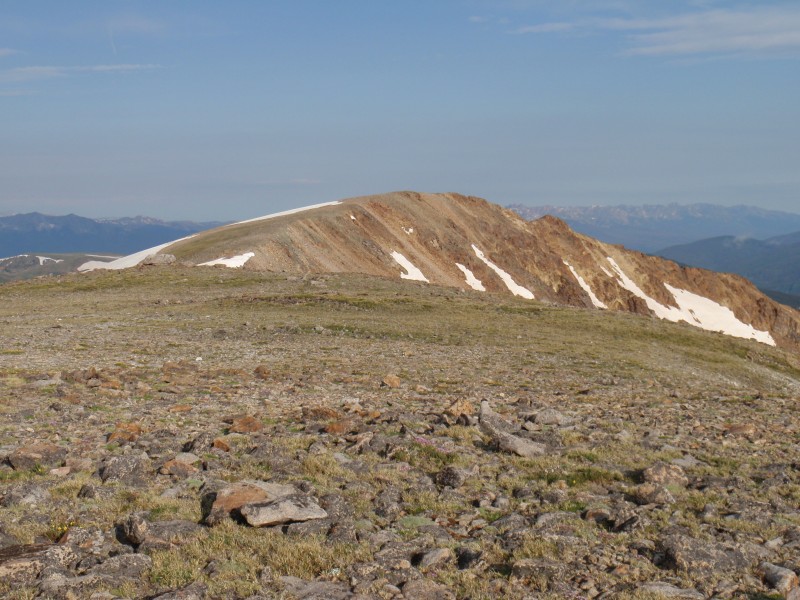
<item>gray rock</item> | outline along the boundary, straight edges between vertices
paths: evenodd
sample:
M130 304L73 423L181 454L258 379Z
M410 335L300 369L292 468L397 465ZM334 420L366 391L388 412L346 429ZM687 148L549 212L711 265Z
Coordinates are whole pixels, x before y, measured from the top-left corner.
M764 562L759 565L759 570L765 582L772 588L783 594L787 594L793 589L797 588L800 582L795 572L789 569L772 564L768 562Z
M144 266L157 266L168 265L172 264L176 262L176 258L174 255L166 253L159 253L148 256L140 263Z
M479 422L481 430L488 435L501 450L527 458L531 458L544 455L547 450L546 445L531 441L507 432L512 427L489 408L488 402L484 400L481 404Z
M326 518L329 514L309 497L299 494L281 497L271 501L246 504L240 508L240 512L250 526L268 526L280 524Z
M646 483L637 487L634 494L637 503L644 505L650 504L661 505L669 505L675 503L675 499L668 489L664 486L650 483Z
M294 598L298 600L347 600L353 596L349 586L341 583L322 581L313 581L309 582L295 577L285 576L280 578L280 581L286 591Z
M647 483L663 486L671 485L685 487L688 485L688 478L682 468L675 464L667 464L662 462L658 462L644 470L642 474L643 480Z
M454 559L454 554L452 550L448 548L438 548L425 553L422 557L419 563L420 568L425 569L448 562Z
M682 589L667 583L661 582L652 582L640 585L637 589L644 592L667 598L681 598L693 600L702 600L706 597L701 593L693 589Z
M63 568L73 563L77 558L73 549L68 546L59 546L48 544L30 544L32 545L11 546L0 550L0 580L11 585L24 585L29 584L36 580L45 569L54 568Z
M545 425L552 425L563 426L571 424L573 420L557 410L550 408L537 412L533 420L538 424Z
M405 583L402 587L403 597L418 600L455 600L456 596L449 590L443 586L427 579L419 579Z
M110 457L104 460L99 469L99 476L103 482L118 482L133 486L142 486L147 485L148 479L153 470L149 459L146 453L142 452L138 454L115 456Z
M87 574L102 576L105 578L115 580L138 580L143 574L147 570L152 566L152 561L149 556L142 554L124 554L117 556L111 557L100 564L90 569Z
M48 501L51 497L50 493L46 489L34 484L25 484L12 489L2 497L2 505L6 507L17 506L27 506L34 507Z
M199 582L195 582L184 588L168 592L154 597L153 600L204 600L207 596L207 587L203 584Z
M42 442L19 447L7 457L9 464L16 470L28 470L38 467L55 467L60 465L66 455L66 449L47 442Z
M706 576L710 573L720 574L745 571L751 567L751 561L740 550L733 548L727 548L719 543L703 541L680 535L674 535L665 539L662 543L667 559L667 563L679 570L683 570L694 576Z
M149 526L146 512L137 512L129 515L123 523L121 527L121 531L124 541L132 545L137 546L143 542L146 538Z
M457 488L464 484L469 474L469 472L465 470L450 466L448 466L438 472L435 479L437 484L448 487Z

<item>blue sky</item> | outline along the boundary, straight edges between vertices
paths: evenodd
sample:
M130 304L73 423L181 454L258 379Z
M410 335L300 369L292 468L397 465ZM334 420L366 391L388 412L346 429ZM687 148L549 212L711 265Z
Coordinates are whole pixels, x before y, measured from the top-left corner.
M503 204L555 205L686 203L746 204L800 212L800 3L794 1L450 0L74 1L5 0L0 6L0 214L31 211L92 216L150 215L164 218L239 219L318 202L401 189L462 192Z

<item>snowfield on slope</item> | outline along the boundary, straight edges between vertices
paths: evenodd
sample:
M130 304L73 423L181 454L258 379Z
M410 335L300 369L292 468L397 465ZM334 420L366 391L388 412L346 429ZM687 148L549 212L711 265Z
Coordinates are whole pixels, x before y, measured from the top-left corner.
M471 244L472 248L477 257L496 273L503 281L508 289L513 295L522 297L526 299L535 299L534 295L531 291L515 282L511 275L487 259L482 251L474 244Z
M612 268L619 277L617 281L620 286L642 299L657 317L674 322L684 322L705 330L719 332L736 337L755 340L773 346L777 344L769 332L758 330L736 318L732 310L712 300L685 290L664 283L665 288L672 294L679 308L663 305L647 295L642 289L625 274L612 257L606 257Z
M109 262L97 261L90 261L79 266L78 271L83 272L87 272L99 269L114 270L120 270L130 268L136 266L150 256L158 253L165 248L175 243L190 239L195 236L192 235L147 249L138 252Z
M580 286L589 296L591 301L596 308L607 309L607 305L597 298L590 286L565 259L563 262L570 270Z
M85 272L101 269L119 270L134 267L150 256L156 254L165 248L176 243L190 239L195 236L193 235L179 239L126 256L110 262L92 261L85 263L78 267L78 271ZM334 201L332 202L322 203L275 213L226 225L227 227L271 219L327 206L337 205L341 203L340 201Z
M249 252L228 258L224 257L198 264L197 266L212 266L223 265L229 268L242 268L251 258L255 256L255 252Z
M456 265L462 272L465 276L466 283L473 289L477 291L486 291L486 290L482 283L474 274L468 267L457 262Z
M400 275L402 279L419 281L428 283L429 281L420 270L403 255L397 251L393 251L391 254L392 258L407 272Z

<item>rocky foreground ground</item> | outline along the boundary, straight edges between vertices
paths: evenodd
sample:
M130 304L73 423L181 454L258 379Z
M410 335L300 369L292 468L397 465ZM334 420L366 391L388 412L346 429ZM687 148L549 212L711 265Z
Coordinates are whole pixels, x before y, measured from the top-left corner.
M767 347L638 317L556 307L447 289L352 277L286 278L207 269L153 269L0 286L0 596L7 598L332 598L800 598L800 483L798 358Z

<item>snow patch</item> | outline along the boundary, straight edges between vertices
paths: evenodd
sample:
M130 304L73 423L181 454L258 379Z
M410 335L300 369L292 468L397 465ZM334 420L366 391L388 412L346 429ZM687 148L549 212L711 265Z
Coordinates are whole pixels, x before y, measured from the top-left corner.
M50 257L40 256L36 256L36 257L39 261L39 265L42 266L48 261L51 261L55 263L59 263L63 262L63 259L54 259Z
M563 260L564 263L570 270L580 286L589 296L592 303L596 308L606 309L607 305L597 298L588 284L576 271L566 260Z
M526 288L517 284L509 274L487 259L482 251L473 243L471 246L477 257L489 267L502 279L506 286L513 295L522 297L526 299L534 299L534 294Z
M227 227L276 218L323 207L341 204L341 201L330 202L322 203L275 213L238 222L225 226ZM351 218L355 219L351 214Z
M0 258L0 262L3 262L11 260L17 258L24 258L30 256L27 254L22 254L20 255L12 256L10 257Z
M413 234L414 230L414 228L412 227L410 228L402 227L403 231L408 235L409 235Z
M350 217L352 221L357 221L356 217L355 216L351 214Z
M87 272L99 269L118 270L134 267L150 256L158 253L165 248L173 244L186 240L191 239L194 235L189 236L154 247L108 262L98 261L90 261L79 266L78 271L83 272Z
M407 272L405 273L401 273L401 278L405 279L425 282L429 282L422 272L402 254L394 250L391 255L396 262Z
M606 257L613 269L619 277L618 283L625 289L644 300L652 312L660 318L674 322L684 321L692 325L705 330L719 332L735 337L755 340L773 346L777 345L769 332L759 330L737 319L735 315L731 309L705 297L693 293L664 283L665 288L673 295L678 307L671 307L663 305L648 296L628 277L611 257Z
M255 252L248 252L241 255L237 255L226 259L225 257L213 260L198 264L197 266L210 266L223 265L230 268L242 268L251 258L255 256Z
M478 290L480 292L485 292L486 289L481 282L481 280L474 276L476 275L466 267L460 263L456 263L456 266L460 269L467 281L467 285L474 290Z

